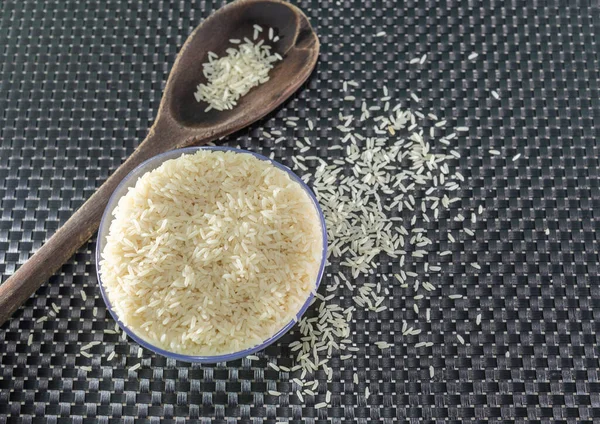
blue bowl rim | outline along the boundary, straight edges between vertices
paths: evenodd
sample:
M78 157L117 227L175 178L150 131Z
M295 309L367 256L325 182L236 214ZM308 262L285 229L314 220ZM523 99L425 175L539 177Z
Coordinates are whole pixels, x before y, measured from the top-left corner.
M262 350L276 341L286 333L297 323L312 304L315 294L319 288L327 260L327 247L328 243L326 226L323 213L314 193L290 168L267 157L254 152L226 146L199 146L172 150L162 153L144 161L127 174L110 197L102 216L97 236L95 257L96 265L96 273L101 293L108 310L121 329L133 340L145 348L166 357L185 362L212 363L225 362L239 359ZM223 355L207 356L186 355L165 350L155 346L137 335L125 325L121 321L113 309L101 279L100 270L101 249L103 228L111 222L114 208L122 196L117 197L123 186L135 177L140 178L145 172L137 175L141 169L153 162L160 162L157 167L167 160L175 159L185 154L196 152L200 150L230 151L241 154L250 154L257 158L268 162L287 173L291 179L299 183L312 200L320 219L323 243L321 264L316 279L314 291L311 291L306 301L293 319L285 325L277 332L265 341L253 347ZM147 172L157 168L151 168Z

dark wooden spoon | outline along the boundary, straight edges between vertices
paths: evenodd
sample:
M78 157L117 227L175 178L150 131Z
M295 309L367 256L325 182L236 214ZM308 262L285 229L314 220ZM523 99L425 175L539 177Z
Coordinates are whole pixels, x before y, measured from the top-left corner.
M132 154L106 181L38 251L9 278L0 285L0 325L4 323L34 292L90 238L97 229L110 196L123 178L141 162L160 153L177 148L206 143L246 127L272 111L295 92L307 79L315 66L319 51L319 41L307 18L297 7L279 0L237 0L222 8L204 21L189 36L178 55L166 85L155 121L147 137ZM255 24L262 26L264 35L271 26L279 37L273 49L284 58L270 71L270 81L253 89L243 97L232 110L203 112L207 105L197 102L194 97L197 85L205 81L201 67L207 60L209 50L221 56L230 45L229 38L252 38Z

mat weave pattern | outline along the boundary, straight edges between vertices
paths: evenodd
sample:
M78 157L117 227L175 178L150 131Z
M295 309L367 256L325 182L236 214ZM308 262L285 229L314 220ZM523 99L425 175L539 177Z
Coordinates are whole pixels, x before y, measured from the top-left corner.
M291 374L267 368L267 360L292 367L294 354L287 345L300 337L297 329L260 354L260 361L241 360L213 365L194 365L172 361L145 350L138 360L138 345L102 331L115 326L99 294L91 240L0 329L0 423L183 423L190 419L208 423L343 422L435 422L600 423L600 280L599 257L600 199L600 7L597 0L456 0L354 1L303 0L299 1L320 36L322 51L316 71L302 90L274 114L222 143L263 153L291 167L295 138L308 136L314 145L308 153L328 158L327 146L337 141L338 113L360 109L360 102L343 102L342 79L360 82L356 97L378 99L385 84L399 100L407 100L411 90L423 99L423 109L470 128L469 136L456 138L457 167L467 179L458 193L462 208L485 207L482 217L472 226L476 236L451 243L441 240L438 248L454 252L440 260L444 270L434 280L441 293L424 302L432 311L431 323L422 325L434 347L417 349L401 333L401 320L412 317L410 294L394 289L383 314L358 310L352 321L352 339L360 349L354 360L331 359L333 382L319 372L319 394L299 402ZM208 0L4 0L0 5L0 270L3 282L78 208L143 139L155 116L167 75L178 50L193 27L225 2ZM440 220L427 226L433 234L459 228L457 222ZM284 131L287 139L278 145L260 135L264 129ZM351 306L350 293L341 288L335 293L340 305ZM397 264L384 259L376 274L396 272ZM80 355L79 348L91 341L103 342L91 349L92 359ZM332 392L330 407L315 410L314 404L324 401L326 389ZM60 309L56 318L35 322L50 311L54 302ZM289 115L302 118L294 129L284 124ZM378 339L395 345L384 351L371 344ZM409 65L410 59L428 54L424 65ZM335 259L323 283L341 268ZM465 298L451 302L449 293L465 293ZM303 118L313 119L316 129L308 130ZM466 345L457 344L455 333L465 336ZM478 271L467 265L476 261L483 267ZM500 157L488 154L489 148L501 151ZM118 354L109 362L106 357L113 349ZM267 394L270 389L283 393L278 397ZM483 324L473 323L480 312ZM365 387L373 393L365 400ZM139 371L128 369L141 362Z

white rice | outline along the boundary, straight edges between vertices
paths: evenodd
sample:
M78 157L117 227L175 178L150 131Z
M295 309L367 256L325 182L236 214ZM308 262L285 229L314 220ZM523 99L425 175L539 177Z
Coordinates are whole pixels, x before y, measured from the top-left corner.
M101 278L114 309L122 322L143 339L161 348L182 354L211 355L234 352L259 344L292 320L314 288L321 261L322 233L316 209L303 188L280 169L251 155L228 152L200 150L196 153L165 162L158 168L141 176L135 185L118 203L101 260Z
M89 349L93 347L94 346L98 345L102 342L98 341L93 341L85 345L80 348L80 351L84 351Z
M311 184L322 207L329 231L330 253L342 270L329 275L330 283L323 295L319 295L314 317L305 316L300 322L300 340L289 346L301 371L300 378L314 379L319 368L331 379L332 369L325 364L333 356L345 360L359 349L352 345L350 326L355 308L378 312L388 309L383 303L392 295L382 282L363 282L358 276L377 278L387 282L387 276L376 273L382 259L399 263L400 271L394 275L400 287L415 290L413 301L424 299L440 289L423 280L422 272L408 264L407 257L426 258L436 252L431 249L437 242L427 238L426 223L444 216L444 209L450 209L451 216L457 213L449 206L463 199L450 196L450 192L456 192L467 179L453 167L461 156L458 148L452 151L451 141L469 132L466 126L455 127L454 132L444 135L451 122L427 110L403 109L404 99L397 101L392 100L386 87L382 86L383 94L374 105L363 99L355 89L348 92L350 82L342 81L338 88L345 93L340 98L355 100L354 104L360 107L353 113L348 110L339 113L335 125L339 137L327 147L327 151L341 150L340 155L329 159L316 156L303 157L298 155L309 143L298 143L296 153L290 160L301 170L300 164L310 165L302 179ZM349 297L356 306L346 311L332 300L348 289ZM418 321L410 326L404 321L401 334L408 336L421 334ZM424 273L439 272L443 267L424 262ZM406 92L405 96L418 103L422 100L414 93ZM462 223L469 212L458 213L455 220ZM381 349L393 347L386 342L378 342L374 345ZM431 309L427 308L424 314L426 321L431 322ZM410 60L413 65L426 60L424 56ZM414 301L411 309L419 315L419 306ZM407 211L414 211L408 219L401 216ZM419 346L433 346L433 342L420 342ZM454 243L456 239L448 232L447 239ZM353 375L353 382L358 385L358 375ZM474 235L473 231L467 228L464 233ZM416 293L422 286L424 294ZM451 255L450 249L441 254ZM408 277L419 280L408 282ZM463 295L452 295L459 300ZM425 120L428 126L424 126L420 120Z
M282 59L280 55L272 52L271 46L260 42L256 43L246 38L243 43L226 50L227 55L220 58L211 51L208 55L208 61L203 64L203 73L207 82L198 85L195 97L198 102L207 102L208 106L205 111L213 109L221 111L233 108L241 97L248 93L251 89L268 81L270 70L274 67L274 63ZM262 30L258 30L259 26L255 25L254 30L254 40ZM274 43L277 37L273 39Z

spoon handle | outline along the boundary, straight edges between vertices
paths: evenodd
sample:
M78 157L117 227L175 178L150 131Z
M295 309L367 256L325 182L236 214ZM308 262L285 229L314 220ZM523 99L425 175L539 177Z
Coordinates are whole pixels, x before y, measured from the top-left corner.
M56 232L46 243L42 246L10 277L0 285L0 325L10 318L13 313L51 276L91 237L98 228L105 208L111 195L123 178L138 165L147 159L164 151L170 150L169 146L176 146L175 139L179 134L175 132L162 132L158 136L153 127L147 137L132 154L63 225Z

